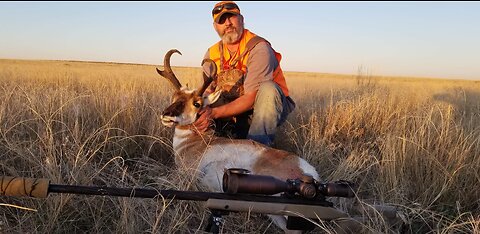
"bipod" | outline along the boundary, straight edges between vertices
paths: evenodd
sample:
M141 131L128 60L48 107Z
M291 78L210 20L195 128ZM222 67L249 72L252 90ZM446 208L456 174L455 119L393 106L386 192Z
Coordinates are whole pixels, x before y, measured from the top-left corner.
M208 223L206 227L205 231L210 232L216 234L220 233L221 228L224 222L222 215L227 215L230 213L227 211L219 210L215 209L211 209L211 214L209 218Z

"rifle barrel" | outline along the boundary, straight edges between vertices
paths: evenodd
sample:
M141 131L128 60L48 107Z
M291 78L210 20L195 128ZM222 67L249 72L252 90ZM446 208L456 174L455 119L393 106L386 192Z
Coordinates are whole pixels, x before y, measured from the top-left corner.
M118 196L124 197L151 198L162 197L165 199L192 200L199 201L206 201L210 199L239 200L244 201L261 202L282 203L299 204L312 205L331 206L330 202L319 200L306 199L297 197L289 198L277 196L273 196L249 194L231 194L207 192L191 191L169 190L160 190L140 188L123 188L103 187L83 186L50 184L48 192L57 193L67 193L89 195Z
M182 200L193 200L204 201L208 200L207 196L211 193L201 192L180 191L176 190L161 190L138 188L126 188L104 187L87 186L65 185L50 184L48 191L54 193L69 193L73 194L94 195L113 196L128 197L145 198L149 198L162 197L166 199L172 199L174 198Z

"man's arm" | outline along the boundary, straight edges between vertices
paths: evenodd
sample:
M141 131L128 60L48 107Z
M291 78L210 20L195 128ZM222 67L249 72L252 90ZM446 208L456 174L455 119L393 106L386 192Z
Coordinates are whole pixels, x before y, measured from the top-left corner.
M252 109L255 101L257 91L251 91L253 92L246 93L233 101L227 104L214 108L212 108L212 116L210 116L214 119L220 118L231 117L240 114L249 110Z
M237 115L251 109L253 106L256 96L257 90L243 95L233 101L229 103L215 108L206 107L198 114L200 114L199 118L195 121L194 125L195 129L199 132L205 132L213 122L213 119L229 117Z

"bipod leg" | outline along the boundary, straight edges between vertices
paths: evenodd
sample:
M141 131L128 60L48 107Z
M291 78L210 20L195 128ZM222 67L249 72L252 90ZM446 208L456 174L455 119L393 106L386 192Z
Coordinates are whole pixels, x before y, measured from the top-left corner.
M207 226L205 230L205 231L210 232L216 234L220 233L220 230L222 225L224 221L222 215L227 215L228 213L229 212L218 210L211 210L211 214L209 218Z

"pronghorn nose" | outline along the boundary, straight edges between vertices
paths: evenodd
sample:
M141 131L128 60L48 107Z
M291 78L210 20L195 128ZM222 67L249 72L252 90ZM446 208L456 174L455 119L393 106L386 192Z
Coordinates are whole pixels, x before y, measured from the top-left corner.
M179 116L182 112L184 108L185 105L184 102L175 102L173 103L163 111L162 115L165 116Z

